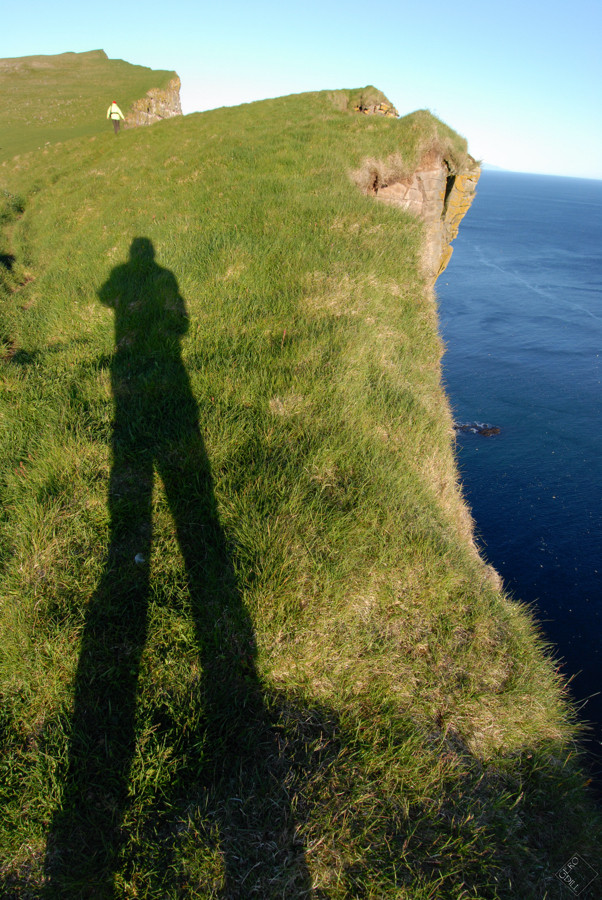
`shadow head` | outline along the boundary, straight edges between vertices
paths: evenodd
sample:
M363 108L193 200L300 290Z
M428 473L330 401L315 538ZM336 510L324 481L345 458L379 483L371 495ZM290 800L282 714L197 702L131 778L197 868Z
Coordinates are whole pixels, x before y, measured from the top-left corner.
M130 248L130 263L140 266L149 265L153 263L155 258L155 250L151 240L144 237L133 238Z

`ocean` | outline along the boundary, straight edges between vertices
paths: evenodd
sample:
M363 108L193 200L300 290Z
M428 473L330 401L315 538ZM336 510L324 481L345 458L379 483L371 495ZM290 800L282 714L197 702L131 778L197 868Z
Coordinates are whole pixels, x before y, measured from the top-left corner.
M441 330L446 349L443 361L444 382L457 425L471 426L457 433L457 452L465 495L475 519L479 543L487 560L498 570L510 595L529 604L567 677L582 719L593 724L586 744L594 770L602 773L602 386L602 181L489 171L483 171L473 205L461 225L450 264L436 284ZM483 436L477 426L499 427L499 433Z

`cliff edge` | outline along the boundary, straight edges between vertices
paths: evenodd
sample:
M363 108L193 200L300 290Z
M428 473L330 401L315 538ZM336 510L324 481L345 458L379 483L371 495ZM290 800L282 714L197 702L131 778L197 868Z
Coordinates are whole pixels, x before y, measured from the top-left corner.
M450 260L453 250L451 243L457 235L460 223L472 204L480 174L480 168L477 162L469 155L459 169L439 151L428 151L412 174L402 179L375 185L374 194L378 199L407 210L422 218L426 226L423 265L426 273L434 280L444 271Z
M144 97L133 102L126 115L125 120L126 127L135 127L149 125L167 118L182 115L180 96L181 81L179 77L175 76L164 89L158 88L151 88Z
M405 117L409 132L422 134L421 141L409 152L400 150L383 159L366 158L358 170L352 173L353 178L363 192L391 205L404 209L423 220L426 227L422 262L424 273L433 283L445 269L452 255L451 243L457 235L460 223L472 204L481 170L479 164L467 151L466 141L426 111L422 110ZM357 112L389 116L397 111L381 93L371 105L356 101L350 96L346 107Z

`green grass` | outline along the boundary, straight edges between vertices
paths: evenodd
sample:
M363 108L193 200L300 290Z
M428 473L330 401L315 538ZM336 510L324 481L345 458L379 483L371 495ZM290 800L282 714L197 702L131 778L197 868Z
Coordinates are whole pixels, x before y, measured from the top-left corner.
M4 268L0 397L2 473L0 656L3 827L0 833L0 877L6 897L114 897L534 898L567 896L554 872L576 851L594 865L599 852L599 821L580 774L574 718L561 678L528 610L496 589L474 548L453 454L451 417L441 384L436 305L420 273L421 225L407 214L365 198L352 181L367 159L401 159L410 169L434 142L462 158L465 142L424 111L399 120L353 115L325 93L296 96L167 121L151 128L76 140L29 154L2 166Z
M110 128L106 120L107 108L115 98L125 115L134 101L143 98L151 88L165 88L176 73L133 65L122 60L109 60L102 49L85 53L68 53L55 56L34 56L0 60L0 88L3 98L3 127L0 142L0 162L29 151L69 139L100 134Z

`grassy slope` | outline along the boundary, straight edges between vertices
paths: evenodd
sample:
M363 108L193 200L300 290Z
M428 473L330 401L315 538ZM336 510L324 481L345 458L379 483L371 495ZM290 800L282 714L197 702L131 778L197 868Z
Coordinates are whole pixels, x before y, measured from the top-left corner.
M145 96L150 88L164 88L176 73L136 66L121 60L109 60L103 50L84 53L68 53L55 56L36 56L11 59L0 59L0 91L3 98L3 125L0 143L0 161L45 145L70 138L91 136L109 128L106 118L106 111L112 100L116 100L125 114L134 101Z
M572 760L574 734L559 680L527 612L494 590L471 546L452 453L450 415L441 385L436 310L418 271L422 227L409 216L363 197L348 177L366 157L414 159L433 137L463 145L425 112L398 121L357 116L335 108L327 94L310 94L217 111L31 154L0 168L1 186L8 190L4 254L14 258L2 310L5 347L1 387L3 473L1 651L4 820L0 871L9 894L39 897L46 867L49 896L112 895L127 897L301 897L313 886L317 897L481 898L565 896L554 874L575 850L594 862L599 832ZM191 452L187 389L172 352L149 334L145 376L158 413L133 391L114 347L113 312L100 302L116 283L127 294L148 277L127 259L133 240L152 240L158 264L175 275L190 318L182 354L199 416L203 447ZM148 571L138 575L132 558L150 539L119 530L131 519L140 526L135 487L147 477L143 454L166 452L145 432L125 474L112 441L132 439L113 422L115 404L130 415L133 432L171 427L168 454L186 487L175 487L169 466L155 479L152 552Z

